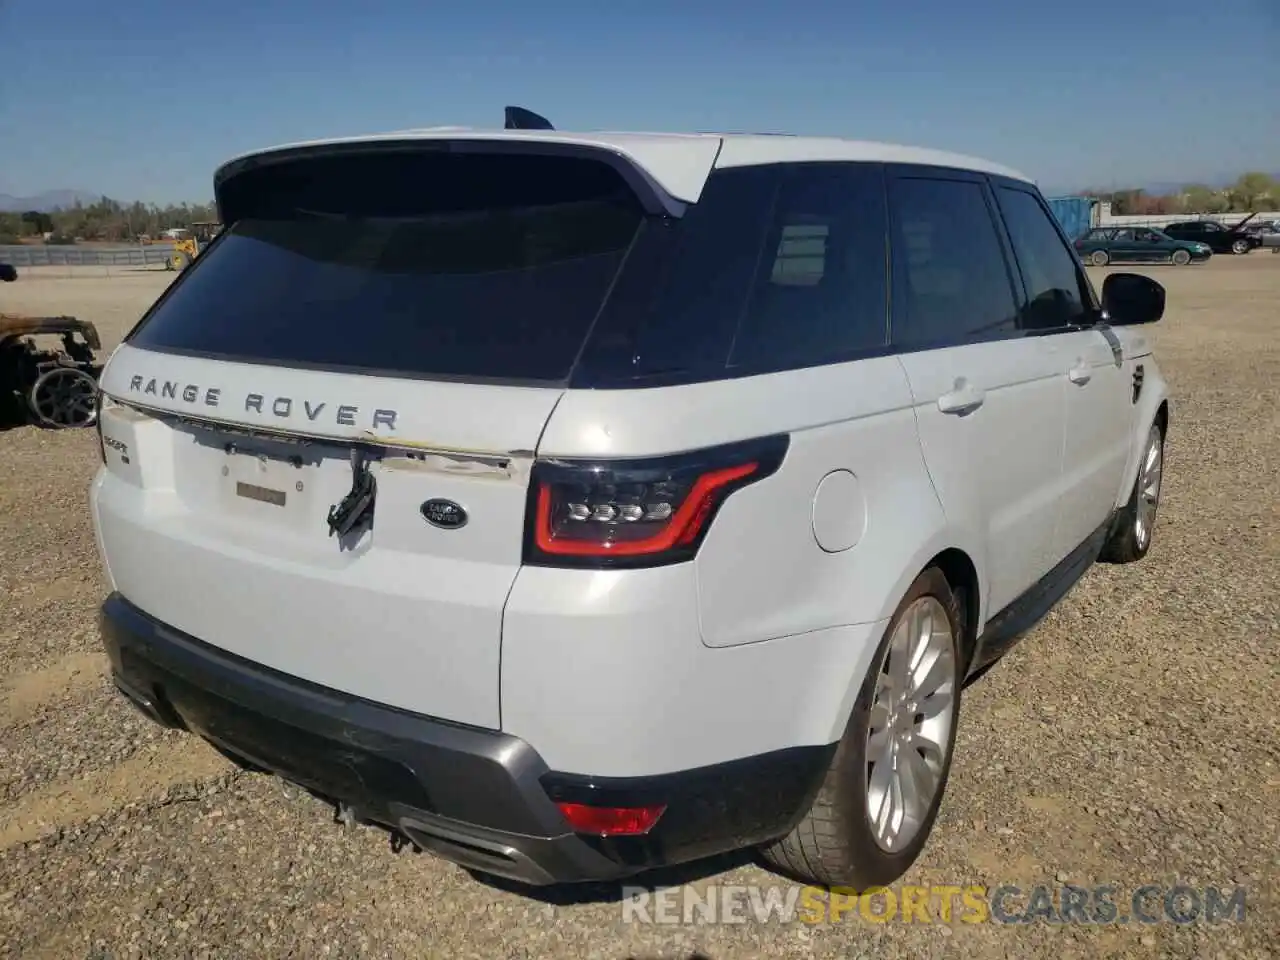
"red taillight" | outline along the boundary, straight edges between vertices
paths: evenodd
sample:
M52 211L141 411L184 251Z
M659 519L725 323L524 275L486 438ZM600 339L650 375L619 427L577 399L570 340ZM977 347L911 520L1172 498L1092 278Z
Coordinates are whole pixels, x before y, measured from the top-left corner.
M736 480L747 477L758 469L758 463L749 463L741 466L710 472L699 477L676 510L671 502L676 498L667 494L636 493L620 504L601 494L581 498L591 503L565 502L561 519L553 519L554 484L540 483L535 534L538 548L547 554L587 556L611 555L628 556L657 553L692 542L704 524L719 490ZM594 523L607 523L611 526L589 527ZM575 523L582 523L581 533L573 527Z
M604 837L644 835L652 829L665 810L665 805L655 805L640 807L605 807L565 802L558 802L557 806L574 832Z
M720 505L735 490L771 475L780 464L788 443L786 436L671 457L640 461L588 462L539 461L531 477L530 534L527 540L526 562L550 565L649 565L687 560L695 553Z

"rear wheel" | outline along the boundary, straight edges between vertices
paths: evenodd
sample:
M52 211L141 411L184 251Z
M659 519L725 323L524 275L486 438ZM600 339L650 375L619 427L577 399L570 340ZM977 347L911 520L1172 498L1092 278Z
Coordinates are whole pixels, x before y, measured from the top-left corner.
M1097 250L1092 253L1090 257L1090 262L1095 266L1106 266L1109 262L1109 256L1107 252L1102 250Z
M851 886L858 889L891 883L908 870L925 845L938 812L950 770L959 711L962 670L962 622L955 597L941 571L931 567L917 577L893 615L863 683L843 735L821 787L809 811L790 834L762 850L764 858L779 870L815 884Z
M1181 249L1174 251L1171 258L1173 263L1180 266L1188 264L1191 259L1190 253L1184 249Z

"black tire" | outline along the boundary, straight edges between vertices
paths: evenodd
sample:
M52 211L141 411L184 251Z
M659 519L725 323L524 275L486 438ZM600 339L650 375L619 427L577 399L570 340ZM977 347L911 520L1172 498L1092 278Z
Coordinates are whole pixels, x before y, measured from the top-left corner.
M1106 266L1109 262L1109 255L1106 251L1100 250L1095 250L1090 256L1090 263L1095 266L1101 267Z
M1148 434L1129 499L1117 515L1114 526L1099 556L1100 562L1116 564L1132 563L1143 559L1149 551L1154 538L1154 526L1157 516L1164 455L1164 430L1158 421L1153 424ZM1156 501L1147 520L1147 526L1145 536L1139 525L1139 505L1144 479L1144 463L1154 440L1157 446L1161 475L1156 484Z
M1249 253L1252 248L1251 244L1246 240L1242 239L1237 239L1232 244L1232 252L1237 255L1243 255Z
M954 750L964 663L963 619L955 596L941 570L930 566L915 579L890 620L861 687L846 728L817 795L799 824L786 836L760 850L769 865L804 882L827 886L848 886L858 890L894 882L910 868L926 844L944 796ZM866 747L871 708L894 631L912 602L927 596L936 598L950 621L954 675L951 680L950 730L933 800L914 837L899 850L888 853L875 839L868 811L867 796L868 761Z
M1188 264L1191 260L1191 256L1189 252L1183 249L1178 249L1172 254L1171 258L1173 265L1183 266Z

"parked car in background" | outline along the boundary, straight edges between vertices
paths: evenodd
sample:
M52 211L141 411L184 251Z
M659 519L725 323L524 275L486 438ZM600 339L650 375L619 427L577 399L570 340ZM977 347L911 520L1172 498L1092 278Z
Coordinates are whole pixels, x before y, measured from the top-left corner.
M1259 240L1262 247L1270 249L1274 252L1280 251L1280 220L1274 220L1250 225L1248 232Z
M1244 227L1257 214L1252 214L1232 227L1214 220L1203 220L1185 221L1167 225L1163 230L1167 235L1177 240L1195 241L1208 245L1214 253L1231 253L1239 255L1246 254L1261 245L1261 241Z
M1136 263L1141 262L1170 263L1181 265L1208 260L1212 254L1210 246L1202 242L1176 239L1157 229L1142 227L1100 227L1092 229L1077 239L1074 245L1083 260L1097 266L1104 266L1110 263Z

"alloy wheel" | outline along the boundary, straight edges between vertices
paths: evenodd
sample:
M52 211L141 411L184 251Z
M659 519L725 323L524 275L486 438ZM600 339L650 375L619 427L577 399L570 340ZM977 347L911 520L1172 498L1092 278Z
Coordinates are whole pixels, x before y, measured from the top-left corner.
M1139 547L1145 550L1151 537L1160 494L1162 475L1162 438L1158 427L1153 427L1149 439L1140 470L1136 509L1135 532Z
M897 852L911 843L928 817L938 793L950 748L957 689L955 645L950 619L939 600L931 595L919 598L906 609L893 632L877 678L877 686L870 712L866 750L866 807L876 844L888 852Z
M81 370L73 367L54 367L40 376L32 386L28 400L31 408L40 423L53 428L92 426L97 417L97 384L93 377Z

